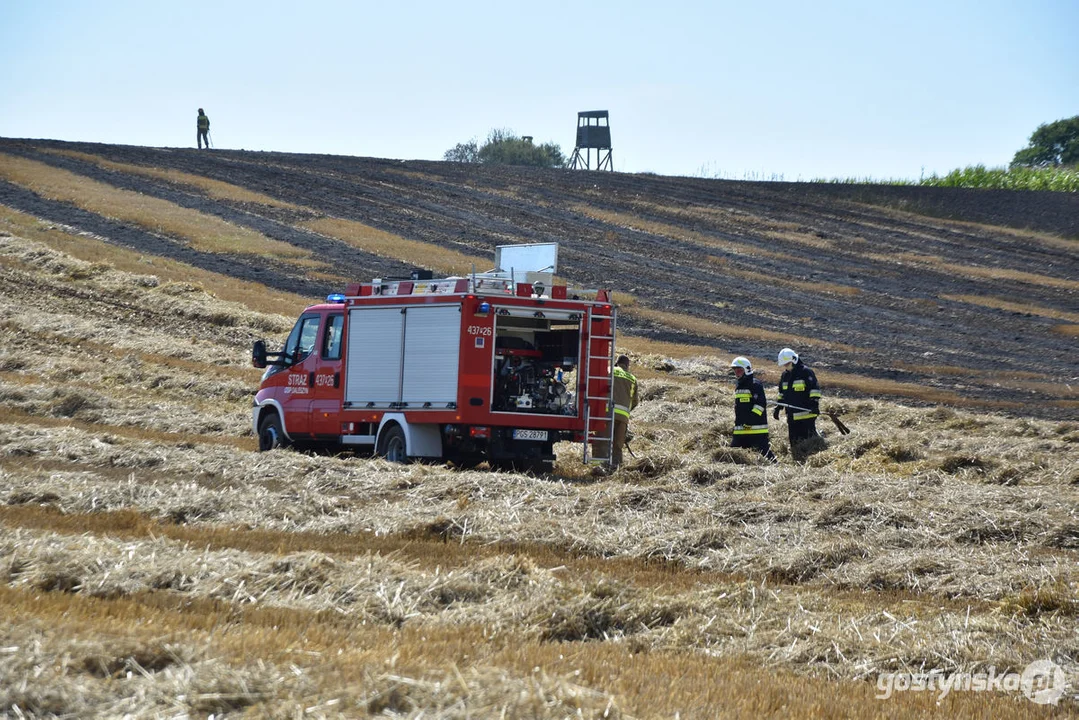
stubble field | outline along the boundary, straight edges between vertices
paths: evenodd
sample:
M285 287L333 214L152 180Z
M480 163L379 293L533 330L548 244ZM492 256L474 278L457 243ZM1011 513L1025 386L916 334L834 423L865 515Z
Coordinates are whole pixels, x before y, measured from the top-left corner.
M995 394L997 378L967 367L963 380L982 408L911 390L901 377L889 398L867 391L872 361L848 373L821 368L827 407L840 411L853 432L845 437L823 426L829 447L800 465L789 460L780 426L773 434L777 467L729 447L732 389L724 374L732 350L687 342L715 327L650 295L648 279L626 294L629 331L619 345L632 356L642 389L631 462L612 477L592 477L579 462L579 446L562 445L554 474L541 476L388 463L376 458L255 451L248 406L260 373L246 365L252 339L281 340L309 295L285 281L256 284L255 266L272 279L333 275L320 259L220 228L199 208L139 208L98 188L31 189L39 168L7 161L8 198L32 199L68 191L67 208L103 218L95 230L0 206L0 409L0 711L9 716L494 717L1026 717L1075 715L1079 657L1079 425L1068 403L1039 414L1008 406L1021 384L1037 403L1068 400L1037 367ZM1063 667L1072 685L1057 707L1036 705L1017 692L902 692L877 700L880 673L1016 671L1045 658ZM371 276L409 265L411 235L380 230L352 238L356 264ZM1042 276L1041 316L1054 327L1075 322L1070 288L1075 264ZM322 214L313 235L329 245L359 220ZM811 352L871 360L824 333ZM117 226L160 243L135 250L102 231ZM212 195L186 177L167 179L207 203ZM294 221L308 210L256 200ZM781 338L779 328L759 330L761 353ZM148 231L140 219L166 216L171 225ZM1069 240L1044 235L1038 247L1068 247ZM997 301L1023 305L1029 298L1002 292ZM761 361L770 396L778 374Z

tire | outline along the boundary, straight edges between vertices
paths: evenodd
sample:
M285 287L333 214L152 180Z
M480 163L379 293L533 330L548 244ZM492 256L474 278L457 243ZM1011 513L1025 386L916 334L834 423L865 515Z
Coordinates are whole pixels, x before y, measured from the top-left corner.
M408 463L406 436L403 429L399 425L395 424L386 429L379 439L378 450L378 455L388 461L398 463Z
M518 466L519 471L538 476L554 473L554 460L532 459Z
M286 448L291 444L284 433L281 421L279 415L275 412L270 412L263 417L259 424L259 429L258 438L260 451L268 451L279 448Z
M507 459L496 461L490 461L490 468L508 472L516 472L537 475L543 475L552 473L554 469L554 461L535 458L529 458L525 459Z
M482 455L458 455L446 459L460 470L470 470L474 469L487 460L486 456Z

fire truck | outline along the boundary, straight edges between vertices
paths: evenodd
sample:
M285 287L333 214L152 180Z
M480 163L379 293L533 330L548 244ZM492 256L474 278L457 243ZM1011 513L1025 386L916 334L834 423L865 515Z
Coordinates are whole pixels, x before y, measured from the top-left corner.
M396 463L417 459L450 461L463 468L486 461L493 467L545 471L553 467L555 442L581 442L583 463L609 462L613 423L612 380L617 312L608 290L576 290L554 282L558 244L502 245L495 250L495 270L461 277L433 278L431 271L414 271L408 279L379 278L352 286L303 311L279 352L269 352L263 339L253 343L252 363L265 371L253 404L253 425L262 451L285 447L369 451Z

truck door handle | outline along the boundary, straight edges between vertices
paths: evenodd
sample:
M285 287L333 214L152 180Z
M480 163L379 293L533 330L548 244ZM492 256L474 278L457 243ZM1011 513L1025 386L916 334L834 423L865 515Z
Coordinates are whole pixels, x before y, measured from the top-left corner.
M313 387L315 383L315 373L313 372L309 372L308 375L308 387Z

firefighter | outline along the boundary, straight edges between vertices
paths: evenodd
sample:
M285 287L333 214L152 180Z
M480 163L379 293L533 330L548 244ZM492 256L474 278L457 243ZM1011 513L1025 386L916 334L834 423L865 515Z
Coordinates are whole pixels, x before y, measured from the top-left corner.
M197 119L197 141L199 149L202 149L204 141L207 149L209 149L210 145L208 136L210 125L209 119L202 108L199 108Z
M629 372L630 361L627 355L620 355L617 360L613 372L614 424L614 432L611 459L611 470L617 469L621 465L623 458L623 447L626 441L631 412L637 405L639 401L636 377Z
M739 448L753 448L774 464L778 460L770 448L767 420L767 401L763 385L760 380L754 377L752 365L747 358L738 356L731 363L729 373L736 377L736 385L734 403L734 425L732 447Z
M807 454L808 446L821 439L816 429L816 419L819 413L819 404L821 392L814 372L804 364L795 351L789 348L784 348L778 354L777 363L783 370L779 385L779 392L773 416L778 421L780 404L785 404L789 438L792 455L796 459Z

